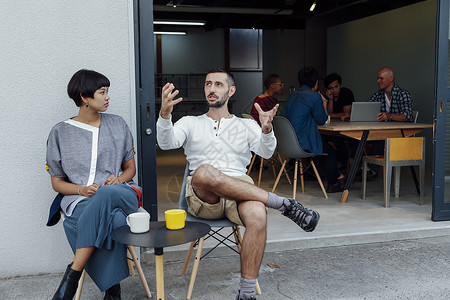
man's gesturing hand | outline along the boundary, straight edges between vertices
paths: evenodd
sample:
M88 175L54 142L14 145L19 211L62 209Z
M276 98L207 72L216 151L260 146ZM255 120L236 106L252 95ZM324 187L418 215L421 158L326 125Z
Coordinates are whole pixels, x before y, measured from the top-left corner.
M255 107L258 112L261 125L263 133L266 134L270 133L272 130L272 122L273 118L276 114L279 104L278 104L270 110L266 112L263 111L258 103L255 103Z
M173 84L168 82L169 83L166 83L162 89L161 111L160 112L161 117L165 119L169 119L174 106L183 100L182 96L174 100L174 98L178 95L179 91L178 90L174 90L175 88Z

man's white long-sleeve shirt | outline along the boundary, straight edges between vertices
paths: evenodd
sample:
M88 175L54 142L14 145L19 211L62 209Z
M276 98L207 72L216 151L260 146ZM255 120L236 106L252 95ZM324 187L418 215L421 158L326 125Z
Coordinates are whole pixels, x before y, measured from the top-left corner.
M157 123L157 141L161 149L166 150L183 147L187 160L190 165L191 175L201 164L210 164L225 174L231 176L239 176L247 173L246 167L250 162L252 156L251 151L255 152L262 157L267 159L271 157L276 147L276 139L272 130L268 135L263 133L260 126L254 120L239 118L233 115L231 118L223 118L218 122L204 114L200 116L186 116L182 118L174 124L171 119L167 120L159 117Z

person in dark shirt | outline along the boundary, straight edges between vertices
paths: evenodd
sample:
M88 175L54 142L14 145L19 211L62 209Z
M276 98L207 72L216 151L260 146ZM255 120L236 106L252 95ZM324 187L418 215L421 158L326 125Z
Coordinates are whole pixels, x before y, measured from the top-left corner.
M337 119L344 121L349 119L351 113L352 103L355 101L353 93L350 89L342 86L342 79L340 75L336 73L330 73L324 80L324 84L327 90L326 92L326 96L328 100L327 111L330 118ZM343 168L347 165L349 157L353 155L356 151L357 145L357 141L353 139L334 136L323 138L337 151L337 158Z
M264 80L264 85L266 89L264 93L260 95L255 98L252 106L251 115L254 119L260 126L259 116L258 112L255 107L255 103L258 103L263 111L269 111L278 104L278 99L273 95L280 95L284 86L281 77L276 74L269 74Z
M324 84L327 89L326 96L329 101L327 107L327 111L330 118L334 118L343 120L349 117L351 112L352 103L354 102L354 97L353 92L349 89L341 86L342 84L342 79L340 75L336 73L332 73L325 77Z

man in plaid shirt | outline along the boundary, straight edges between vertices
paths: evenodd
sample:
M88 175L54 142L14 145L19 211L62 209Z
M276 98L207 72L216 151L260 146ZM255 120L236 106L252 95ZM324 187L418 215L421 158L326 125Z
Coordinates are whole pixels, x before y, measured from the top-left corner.
M388 66L380 69L377 75L377 79L379 90L371 96L368 102L381 102L381 111L378 115L377 121L388 121L413 122L412 107L412 100L409 92L401 88L396 84L394 78L394 70ZM372 141L372 154L379 155L384 154L384 141ZM367 176L368 180L376 178L379 172L379 166L370 164Z
M379 90L371 96L368 102L381 102L381 111L378 115L377 121L390 121L413 122L412 105L412 100L409 92L401 88L395 83L394 76L394 69L387 67L380 69L377 75L377 79Z

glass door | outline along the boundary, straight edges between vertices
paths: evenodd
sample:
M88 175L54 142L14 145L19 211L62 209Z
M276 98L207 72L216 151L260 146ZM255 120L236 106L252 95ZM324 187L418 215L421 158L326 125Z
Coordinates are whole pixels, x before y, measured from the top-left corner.
M450 54L449 50L450 38L450 21L449 23L450 8L448 0L438 0L437 19L436 54L435 93L434 128L433 149L434 153L433 174L433 199L432 220L439 221L450 220L450 69L449 60Z

